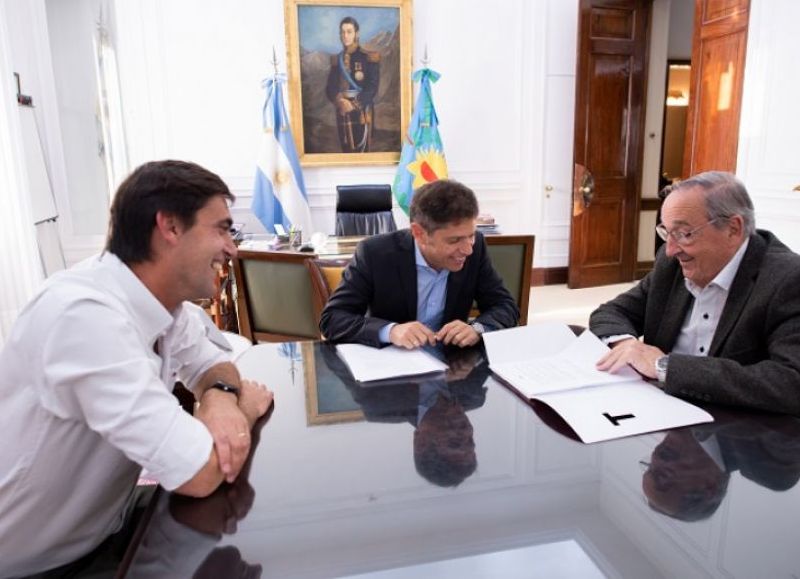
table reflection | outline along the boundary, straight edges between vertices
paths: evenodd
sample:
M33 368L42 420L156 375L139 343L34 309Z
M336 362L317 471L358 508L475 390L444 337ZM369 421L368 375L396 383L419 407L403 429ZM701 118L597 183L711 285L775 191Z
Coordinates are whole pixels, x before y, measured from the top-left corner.
M256 579L262 575L262 565L246 563L237 547L218 545L225 535L234 535L237 531L239 522L245 518L254 504L255 490L250 483L250 475L254 456L261 440L261 433L272 412L271 408L267 414L259 419L252 429L251 451L234 483L224 483L210 496L200 499L174 494L161 493L153 515L147 525L148 531L144 536L138 548L127 577L143 578L172 577L193 577L197 579L209 579L223 577L235 579Z
M341 379L360 408L367 421L392 423L407 422L413 426L413 456L417 472L428 481L441 487L456 487L476 471L477 465L473 427L466 413L482 406L486 399L485 383L491 373L482 348L462 349L458 348L430 349L432 353L449 364L447 372L439 375L396 379L364 384L356 382L333 346L326 344L319 347L326 365Z
M571 439L541 408L535 411L491 377L481 349L447 352L448 374L400 379L369 386L355 382L331 345L307 342L295 348L266 343L252 348L238 362L242 373L267 383L275 392L275 408L259 435L243 475L232 485L225 485L209 499L195 500L165 496L144 534L127 576L339 577L393 570L391 577L414 577L427 563L437 562L437 574L459 576L455 568L485 568L487 577L509 576L513 570L536 568L544 576L579 576L568 565L576 556L543 558L546 549L565 544L610 577L800 577L800 555L794 545L800 508L800 422L795 418L713 408L714 423L587 445ZM515 552L516 569L496 568L492 554Z
M795 486L800 478L800 420L789 416L739 413L723 409L712 410L714 422L668 432L654 450L649 461L641 463L646 467L642 481L642 487L652 509L684 521L694 521L707 518L717 511L726 494L731 474L738 471L744 478L773 491L785 491Z

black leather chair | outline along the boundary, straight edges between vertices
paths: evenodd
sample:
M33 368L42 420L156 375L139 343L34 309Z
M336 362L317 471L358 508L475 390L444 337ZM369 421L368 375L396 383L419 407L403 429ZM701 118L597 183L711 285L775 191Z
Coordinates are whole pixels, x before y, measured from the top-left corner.
M392 214L392 197L390 185L341 185L336 187L337 191L336 216L336 236L345 236L372 235L398 230Z

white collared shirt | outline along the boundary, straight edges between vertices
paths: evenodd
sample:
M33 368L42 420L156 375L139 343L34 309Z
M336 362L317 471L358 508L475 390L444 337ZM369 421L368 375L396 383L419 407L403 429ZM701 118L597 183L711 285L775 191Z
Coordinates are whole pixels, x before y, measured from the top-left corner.
M5 442L0 446L0 541L3 553L0 574L28 574L71 561L91 550L120 526L124 507L142 467L170 491L191 479L209 459L213 443L207 427L182 410L170 391L178 378L191 389L207 369L229 358L207 340L202 322L182 306L170 314L125 264L109 252L51 277L20 315L0 356L0 418Z
M750 240L746 239L731 259L710 283L701 288L688 279L684 279L685 285L694 298L693 306L687 314L682 326L680 333L671 352L699 356L707 356L731 287Z

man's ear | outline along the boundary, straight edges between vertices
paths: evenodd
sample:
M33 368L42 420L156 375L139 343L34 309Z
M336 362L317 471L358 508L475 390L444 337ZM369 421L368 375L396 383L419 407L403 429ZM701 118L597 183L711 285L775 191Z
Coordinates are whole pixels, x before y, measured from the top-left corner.
M426 231L419 223L413 222L410 224L410 228L412 235L418 244L426 240L426 235L425 237Z
M183 230L181 221L173 214L167 213L163 211L157 211L155 219L155 231L166 242L171 244L177 241L177 240Z
M732 237L736 238L740 238L744 236L744 224L742 216L737 214L729 218L728 221Z

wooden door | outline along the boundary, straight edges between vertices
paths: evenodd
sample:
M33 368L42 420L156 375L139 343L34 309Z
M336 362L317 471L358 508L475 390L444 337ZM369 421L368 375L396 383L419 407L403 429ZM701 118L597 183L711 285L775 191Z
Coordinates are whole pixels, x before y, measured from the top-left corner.
M648 26L651 1L647 0L580 0L580 11L575 123L573 197L568 284L573 289L633 280L635 268L643 141Z
M683 164L683 178L708 170L735 171L739 138L739 125L749 17L749 0L696 0L692 53L692 72L688 115Z

